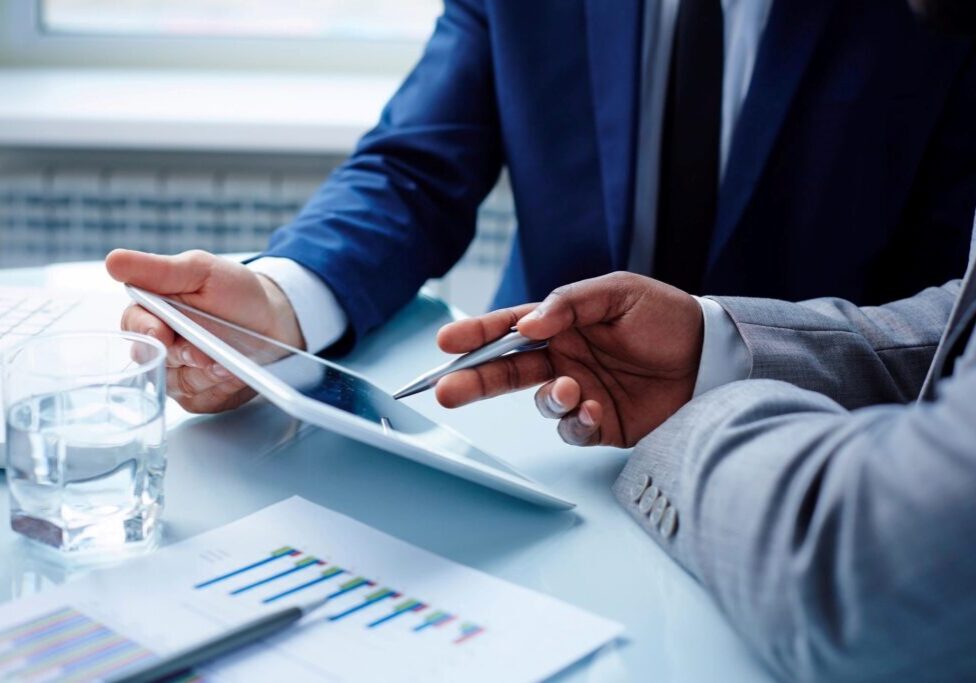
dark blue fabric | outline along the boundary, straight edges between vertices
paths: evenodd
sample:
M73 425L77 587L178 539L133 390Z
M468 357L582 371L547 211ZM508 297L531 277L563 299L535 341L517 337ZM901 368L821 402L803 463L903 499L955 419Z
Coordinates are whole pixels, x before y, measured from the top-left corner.
M424 56L386 108L377 127L363 138L354 154L327 181L292 224L275 233L266 255L290 257L319 274L335 293L358 336L387 320L430 277L441 276L459 259L473 237L476 209L506 165L511 175L519 225L517 241L495 300L498 306L538 300L560 285L625 267L632 226L642 0L448 0ZM799 299L832 294L863 304L890 301L963 274L976 195L976 65L970 41L940 37L919 26L901 0L776 0L759 52L752 83L732 142L703 292Z

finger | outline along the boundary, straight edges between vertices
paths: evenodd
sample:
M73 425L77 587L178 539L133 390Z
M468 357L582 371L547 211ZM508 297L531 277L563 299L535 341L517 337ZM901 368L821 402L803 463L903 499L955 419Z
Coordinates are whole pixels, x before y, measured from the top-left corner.
M224 367L218 363L215 362L210 365L209 370L212 375L219 380L225 381L234 377L234 375Z
M573 327L583 327L611 321L621 316L641 297L667 286L649 278L630 273L613 273L607 275L564 286L556 289L538 306L519 321L518 328L522 334L533 339L547 339Z
M174 367L187 366L197 368L209 368L215 363L212 359L187 341L181 338L177 338L175 342L167 348L167 367Z
M168 347L176 341L176 335L166 324L137 304L130 304L123 313L121 321L121 328L127 331L139 333L154 337Z
M601 433L600 424L603 412L602 407L597 401L587 400L582 403L578 409L570 413L561 419L557 428L557 432L566 444L581 446L590 446L599 445L601 441Z
M210 390L192 397L178 398L177 400L184 409L192 413L214 413L234 409L251 400L257 394L250 387L245 387L228 395L220 391L219 385Z
M560 377L555 380L543 385L537 392L535 396L536 406L544 418L559 419L577 407L581 397L581 390L577 381L569 377Z
M217 261L217 256L198 250L185 252L175 256L165 256L121 249L116 249L106 257L105 265L109 273L115 280L126 283L161 294L177 294L195 292L202 288L210 274L213 266Z
M500 395L533 386L552 379L553 372L545 350L507 356L483 365L459 371L446 376L439 381L435 388L436 399L445 407L455 408L475 401Z
M190 368L186 366L178 367L168 367L167 372L167 393L174 397L193 397L210 389L217 383L206 376L196 368Z
M190 385L195 381L191 378L180 380L181 373L195 374L197 370L184 368L180 370L168 370L168 383L172 385L168 387L168 393L187 411L195 413L213 413L236 408L251 399L257 394L249 387L237 381L216 383L200 392L183 393L190 390Z
M478 348L505 335L515 326L519 319L534 309L536 304L526 304L515 307L497 310L481 316L462 320L447 324L438 331L437 344L445 353L465 353Z
M167 369L167 392L175 398L192 398L196 396L207 394L226 397L234 394L246 386L235 377L223 378L215 374L211 368L182 367Z

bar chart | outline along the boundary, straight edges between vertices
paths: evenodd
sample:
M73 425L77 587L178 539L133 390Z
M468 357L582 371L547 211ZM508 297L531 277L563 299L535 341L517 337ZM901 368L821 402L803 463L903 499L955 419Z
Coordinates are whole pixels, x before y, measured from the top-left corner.
M458 646L485 632L485 627L474 623L458 621L458 616L442 609L432 608L428 603L419 599L405 596L398 590L378 585L375 581L323 560L287 544L272 550L266 555L201 580L193 586L194 590L220 594L228 598L256 596L262 605L270 605L288 599L311 601L326 598L330 602L345 599L339 608L323 610L325 621L336 622L361 617L361 626L366 629L376 629L397 622L407 631L421 636L430 631L454 631L447 642Z
M235 522L117 566L99 570L29 598L0 605L0 681L38 683L106 681L153 661L200 645L273 612L316 602L320 607L292 627L195 668L210 683L402 681L408 683L446 681L527 683L545 679L619 634L620 626L566 604L453 562L302 499L290 498Z
M152 653L71 607L64 607L0 631L0 680L69 682L103 680L144 664L156 656Z

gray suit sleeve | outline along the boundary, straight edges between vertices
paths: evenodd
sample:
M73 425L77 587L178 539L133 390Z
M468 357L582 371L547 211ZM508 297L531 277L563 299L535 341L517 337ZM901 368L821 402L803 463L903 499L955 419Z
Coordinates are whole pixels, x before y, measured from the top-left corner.
M928 289L911 298L878 307L859 307L840 299L826 298L797 303L754 298L712 297L728 312L752 356L752 379L779 379L829 396L848 409L890 402L903 403L917 398L960 288L960 281L953 281L941 287Z
M748 381L729 384L694 400L639 445L613 490L633 517L712 594L725 615L775 673L789 681L976 680L976 562L973 496L976 486L976 366L971 366L951 380L941 382L938 402L869 408L851 413L824 396L776 381ZM647 476L680 514L678 530L669 539L643 515L634 499L635 487L647 486Z

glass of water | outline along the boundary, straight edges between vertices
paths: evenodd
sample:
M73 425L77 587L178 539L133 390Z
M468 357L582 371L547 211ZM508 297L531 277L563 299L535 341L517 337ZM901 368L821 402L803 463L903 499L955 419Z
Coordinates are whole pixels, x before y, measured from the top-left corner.
M2 383L6 428L7 481L11 496L11 523L15 532L77 557L152 546L156 543L163 500L163 479L165 471L165 347L154 338L126 332L56 333L35 337L13 348L4 355Z

